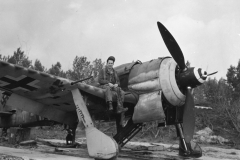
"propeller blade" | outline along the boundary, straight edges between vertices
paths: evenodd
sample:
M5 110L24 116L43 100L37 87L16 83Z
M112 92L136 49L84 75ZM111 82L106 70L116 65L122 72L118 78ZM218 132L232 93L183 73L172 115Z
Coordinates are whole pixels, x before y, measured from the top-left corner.
M165 27L162 23L158 22L157 23L158 27L164 42L169 51L173 58L176 62L179 65L180 69L184 70L186 66L185 67L185 62L183 54L178 44L174 38L171 34Z
M208 76L216 74L218 71L211 73L206 76Z
M187 90L185 106L184 105L183 122L183 131L186 143L189 143L193 137L195 126L195 110L194 110L195 108L193 95L191 93L191 89L188 88Z

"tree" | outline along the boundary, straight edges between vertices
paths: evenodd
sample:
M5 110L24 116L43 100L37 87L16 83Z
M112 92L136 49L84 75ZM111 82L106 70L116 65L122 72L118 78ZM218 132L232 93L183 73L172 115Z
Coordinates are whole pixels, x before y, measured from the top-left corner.
M101 59L97 59L97 57L93 62L93 75L95 78L98 77L99 72L101 71L105 64L104 61L103 63Z
M234 100L239 99L240 99L240 61L239 59L237 67L231 65L230 68L229 67L226 77L227 75L227 82L231 88L233 93L233 98Z
M46 72L52 75L58 76L61 77L66 78L66 73L61 69L61 65L60 62L55 63L57 64L52 65L52 67Z
M102 69L104 67L105 63L101 61L103 60L99 59L96 58L92 63L93 65L92 73L93 79L91 79L91 82L93 85L97 85L98 83L98 77L99 73Z
M32 68L32 61L28 59L28 58L24 53L24 51L21 51L21 48L17 48L17 51L14 51L14 54L11 56L3 56L3 58L1 54L0 56L0 60L6 61L10 63L15 64L28 68Z
M80 57L76 56L73 62L73 67L72 69L67 71L67 77L72 80L78 80L83 79L88 77L93 76L93 79L86 80L85 82L88 83L93 83L95 77L95 81L101 69L103 68L104 64L101 59L96 59L91 63L88 61L86 57L82 56Z
M194 94L195 102L198 104L210 106L216 106L220 104L225 104L229 105L232 100L232 91L225 79L221 78L220 80L214 79L209 78L205 83L198 87L194 89Z
M76 56L73 62L73 66L72 70L68 70L67 73L68 78L72 80L78 80L86 78L90 76L93 66L92 65L91 66L89 61L87 61L87 57L82 56L80 57Z
M0 53L0 60L3 61L9 61L7 60L11 57L9 56L2 56Z
M21 48L18 48L17 51L14 51L14 55L9 58L8 61L10 63L19 65L27 68L31 68L32 66L32 61L28 59L28 58L24 53L24 51L21 51Z
M46 68L41 64L40 60L36 59L34 64L33 69L41 72L46 72Z

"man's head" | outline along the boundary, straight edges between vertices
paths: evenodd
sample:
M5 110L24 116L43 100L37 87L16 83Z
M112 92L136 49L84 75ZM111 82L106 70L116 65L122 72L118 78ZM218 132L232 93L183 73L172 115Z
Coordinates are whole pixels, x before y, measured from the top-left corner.
M108 56L107 63L107 67L112 68L114 64L115 61L115 57L111 56L109 58Z

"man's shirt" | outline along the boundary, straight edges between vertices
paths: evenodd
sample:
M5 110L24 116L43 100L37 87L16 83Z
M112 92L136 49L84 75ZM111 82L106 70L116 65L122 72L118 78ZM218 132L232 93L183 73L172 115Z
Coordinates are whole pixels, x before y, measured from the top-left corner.
M114 84L118 84L120 87L120 82L116 71L113 69L113 73L112 74L108 74L110 73L108 72L106 67L104 68L99 72L98 81L100 85L104 85L110 83Z

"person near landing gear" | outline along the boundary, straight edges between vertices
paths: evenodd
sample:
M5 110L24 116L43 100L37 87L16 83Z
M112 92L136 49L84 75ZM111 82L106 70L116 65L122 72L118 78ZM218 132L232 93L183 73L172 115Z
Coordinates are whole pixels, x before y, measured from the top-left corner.
M66 140L66 144L68 145L73 144L73 134L71 129L67 129L68 135L67 133Z

